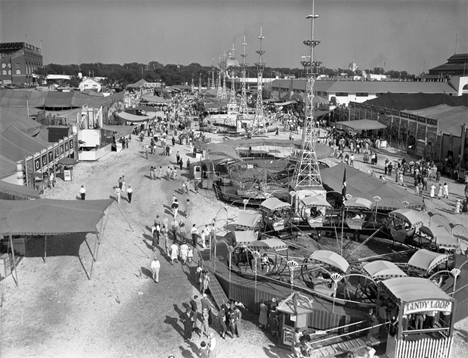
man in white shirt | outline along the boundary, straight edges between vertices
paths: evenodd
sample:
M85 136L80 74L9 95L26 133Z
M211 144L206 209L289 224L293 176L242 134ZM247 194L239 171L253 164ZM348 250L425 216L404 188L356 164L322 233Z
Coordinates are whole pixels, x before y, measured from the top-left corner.
M197 245L198 232L198 228L197 230L196 224L193 224L191 231L192 240L192 244L195 249Z
M152 276L153 280L157 283L159 282L159 271L161 266L159 261L157 257L154 257L153 261L151 262L151 266Z
M82 185L79 192L80 192L81 200L85 200L86 192L86 190L83 185Z

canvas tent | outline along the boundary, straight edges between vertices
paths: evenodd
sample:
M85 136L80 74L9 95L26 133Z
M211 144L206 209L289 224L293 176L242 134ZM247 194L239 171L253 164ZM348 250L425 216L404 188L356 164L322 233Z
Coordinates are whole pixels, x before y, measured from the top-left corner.
M117 115L119 117L127 122L133 122L133 123L149 121L149 120L154 117L146 116L135 115L125 112L118 112Z
M348 121L338 122L336 124L337 128L347 128L357 132L360 132L364 130L376 130L385 129L387 126L375 120L361 119L359 120Z
M372 176L368 173L346 165L346 174L347 194L351 194L354 197L361 197L372 201L375 207L374 197L378 196L382 199L378 203L378 209L385 210L391 210L404 208L407 201L407 208L419 209L424 207L424 202L422 198L411 193L404 188ZM342 181L345 163L321 170L321 177L324 185L334 191L341 192L343 185Z
M9 237L10 243L12 250L14 271L16 271L14 248L12 235L20 235L43 236L45 240L44 260L47 252L47 235L59 235L75 233L97 233L98 237L96 243L93 256L97 261L97 251L99 240L99 229L96 227L104 215L105 211L113 201L109 199L105 200L89 200L85 201L41 199L32 201L0 200L0 235L4 237ZM18 277L16 273L16 281L18 285ZM89 277L91 277L92 271L92 265Z
M131 84L129 84L125 87L130 88L139 88L143 86L149 82L145 81L147 80L141 79L135 83Z
M30 187L25 186L21 185L17 185L13 184L3 181L0 180L0 193L11 195L11 196L23 199L40 199L40 196L38 191Z

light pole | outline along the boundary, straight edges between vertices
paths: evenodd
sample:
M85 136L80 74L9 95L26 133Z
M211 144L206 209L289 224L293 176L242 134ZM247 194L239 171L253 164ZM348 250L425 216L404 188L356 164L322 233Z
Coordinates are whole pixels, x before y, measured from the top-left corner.
M293 291L293 286L294 274L294 270L299 266L297 262L293 260L291 260L287 262L287 265L290 271L291 290L292 293Z
M374 196L373 199L374 200L376 204L375 205L374 224L378 223L377 222L377 213L378 203L382 200L381 197L377 196Z

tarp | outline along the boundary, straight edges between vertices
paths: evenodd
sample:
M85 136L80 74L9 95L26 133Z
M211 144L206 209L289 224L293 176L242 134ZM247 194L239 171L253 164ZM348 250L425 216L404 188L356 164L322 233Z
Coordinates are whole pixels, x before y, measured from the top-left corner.
M410 209L399 209L393 211L389 213L390 216L394 216L397 217L402 220L406 221L412 225L414 225L420 223L424 223L425 221L418 213L417 211Z
M117 115L118 116L128 122L132 122L134 123L147 121L152 117L147 116L143 116L133 115L129 113L125 112L118 112Z
M274 211L280 209L286 208L290 208L291 204L285 202L280 200L274 197L272 198L267 199L260 204L260 207L269 211Z
M321 262L334 267L340 270L341 272L346 273L348 270L350 265L343 257L336 253L332 251L326 250L316 250L310 255L309 259Z
M242 244L242 243L246 244L251 243L258 240L257 239L257 238L254 232L255 231L248 230L250 231L234 231L235 242L238 244Z
M421 249L414 253L408 262L408 266L423 270L427 273L440 264L448 261L448 255L434 252L425 249Z
M9 127L9 128L0 133L0 152L2 156L16 163L17 161L24 160L27 156L31 156L36 153L42 151L40 150L46 149L48 145L45 143L29 136L18 129L12 126Z
M253 248L275 249L283 249L288 247L288 245L283 241L277 238L271 238L269 239L259 240L247 245Z
M390 210L404 208L404 201L409 202L406 207L416 209L424 207L424 203L422 198L411 193L403 187L394 184L387 181L383 181L367 173L346 165L346 175L347 193L355 197L360 197L365 198L374 202L373 197L378 196L382 198L378 203L378 209L385 210ZM346 164L342 163L329 168L323 169L321 171L322 182L332 190L342 192L342 181L344 168Z
M40 196L38 191L30 187L19 185L17 185L6 182L0 180L0 192L18 197L20 197L26 199L40 199Z
M373 203L369 200L364 198L354 197L349 199L344 202L345 207L354 208L361 208L372 209Z
M424 278L414 277L405 277L403 278L394 278L383 281L381 283L394 297L398 301L406 303L416 301L439 300L448 300L452 301L452 298L430 280Z
M147 83L149 82L145 81L147 80L141 79L135 83L131 84L129 84L125 87L130 88L139 88L146 84Z
M363 270L369 274L374 280L379 279L377 280L382 280L390 278L403 277L407 277L407 274L392 262L381 260L371 262L363 266Z
M361 119L359 120L336 122L336 124L337 128L344 127L350 128L351 129L355 131L370 130L374 130L385 129L387 126L375 120Z
M29 201L0 200L0 234L7 235L55 235L73 233L98 232L96 225L103 216L105 211L113 201L109 199L105 200L88 200L84 201L74 200L63 200L41 199Z
M240 211L238 216L234 224L240 226L248 227L250 228L254 228L261 219L262 218L261 214L257 213L250 212L244 211Z
M419 231L423 233L434 239L434 243L439 247L445 249L452 249L460 246L460 242L459 244L459 239L455 237L447 231L447 229L441 226L422 226Z
M322 196L318 195L314 196L310 196L306 197L301 200L303 204L307 207L311 206L315 206L332 207L330 203Z

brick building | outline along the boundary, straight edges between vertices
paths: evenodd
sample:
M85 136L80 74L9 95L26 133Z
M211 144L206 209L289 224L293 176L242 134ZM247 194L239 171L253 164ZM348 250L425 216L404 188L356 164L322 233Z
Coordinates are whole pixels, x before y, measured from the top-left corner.
M33 73L36 69L43 66L43 58L40 48L24 42L10 42L8 43L0 43L0 79L4 84L11 83L23 84L34 82Z

